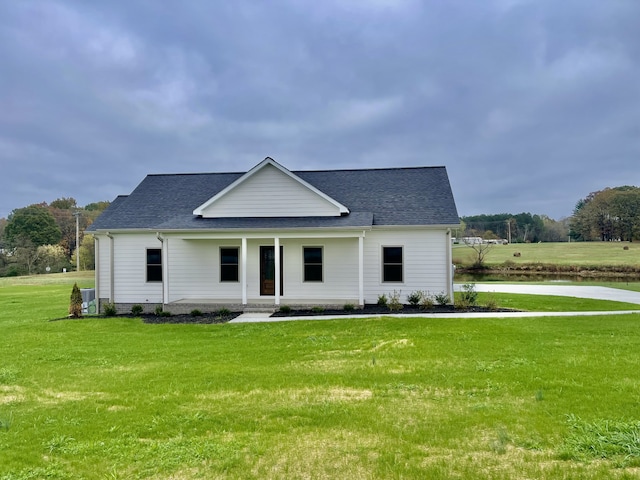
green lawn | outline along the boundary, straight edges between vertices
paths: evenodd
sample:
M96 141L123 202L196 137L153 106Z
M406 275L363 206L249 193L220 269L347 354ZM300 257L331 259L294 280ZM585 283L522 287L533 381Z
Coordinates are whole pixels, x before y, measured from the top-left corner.
M640 475L639 315L526 319L391 319L304 321L263 324L183 325L147 325L136 319L49 320L65 316L74 277L58 282L49 277L46 285L0 283L0 479L104 479L315 478L632 479Z
M624 242L579 242L565 243L544 243L496 245L488 252L485 261L486 265L498 265L509 261L518 264L538 263L560 265L602 266L617 266L621 265L640 266L640 244ZM454 264L470 264L474 262L476 253L469 246L461 245L454 245L453 250ZM520 253L519 257L513 256L516 252ZM623 249L628 246L628 250Z

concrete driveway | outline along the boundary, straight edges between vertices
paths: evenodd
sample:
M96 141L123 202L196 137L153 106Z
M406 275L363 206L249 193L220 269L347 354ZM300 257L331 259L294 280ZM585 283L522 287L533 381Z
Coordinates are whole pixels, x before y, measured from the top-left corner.
M593 286L558 285L550 284L539 285L517 284L505 284L497 282L484 284L482 283L475 284L476 291L481 292L511 293L518 294L552 295L603 300L609 300L630 303L640 304L640 292L607 287ZM461 291L462 285L454 285L454 291Z

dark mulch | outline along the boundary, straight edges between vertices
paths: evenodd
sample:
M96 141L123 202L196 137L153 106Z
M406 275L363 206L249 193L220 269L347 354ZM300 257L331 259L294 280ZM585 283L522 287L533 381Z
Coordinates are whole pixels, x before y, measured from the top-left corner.
M196 316L189 314L178 314L166 315L144 314L138 315L124 314L112 316L98 315L86 315L80 318L100 319L113 318L140 318L144 323L153 324L219 324L226 323L240 315L243 312L232 312L221 316L215 313L206 313ZM70 317L66 317L50 320L53 321L74 319Z
M518 310L500 308L494 309L490 309L486 307L478 306L463 308L458 308L453 305L435 305L429 309L423 309L418 306L408 305L404 305L402 310L392 311L386 306L379 306L376 304L367 304L361 309L356 309L349 311L342 309L326 309L320 312L309 309L295 310L285 313L278 311L273 314L272 317L289 317L306 316L329 315L335 316L342 315L346 316L353 315L374 315L397 314L427 314L477 312L510 312Z
M215 313L205 313L196 316L189 314L173 314L169 316L150 314L143 314L138 316L144 323L155 324L217 324L226 323L240 315L243 312L233 312L223 315L219 315Z

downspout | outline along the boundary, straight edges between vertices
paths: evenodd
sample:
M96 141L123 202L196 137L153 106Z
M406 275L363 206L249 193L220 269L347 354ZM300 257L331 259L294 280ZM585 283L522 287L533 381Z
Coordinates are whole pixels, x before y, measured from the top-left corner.
M449 298L451 299L451 303L454 304L455 302L454 296L453 279L452 251L451 240L451 229L447 229L446 234L446 263L447 279L447 283L449 291Z
M109 298L109 303L115 303L115 299L114 290L115 289L114 282L114 237L107 231L106 235L110 240L109 250L110 268L110 275Z
M166 298L165 293L165 282L167 266L167 261L165 257L164 239L160 232L157 232L156 235L157 239L161 242L161 248L162 270L162 279L161 283L162 291L162 304L164 309L165 302Z

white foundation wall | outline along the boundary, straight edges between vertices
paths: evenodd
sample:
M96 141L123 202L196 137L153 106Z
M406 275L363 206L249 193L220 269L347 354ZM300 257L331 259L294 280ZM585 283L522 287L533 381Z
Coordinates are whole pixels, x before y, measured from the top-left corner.
M407 295L415 291L427 291L432 294L447 293L450 289L447 272L452 268L447 262L449 243L446 230L437 230L417 229L415 230L373 230L367 233L364 243L365 284L364 289L365 303L376 303L379 295L385 294L388 296L395 291L401 293L400 301L407 304ZM382 282L382 250L382 246L403 246L403 282Z
M141 304L148 303L159 304L163 302L162 282L146 282L146 249L151 248L162 248L162 244L157 238L155 234L113 234L114 270L114 303L137 303ZM108 280L101 283L101 288L108 288ZM110 240L105 241L107 253L109 251L108 244ZM100 248L102 258L103 248L102 242Z

